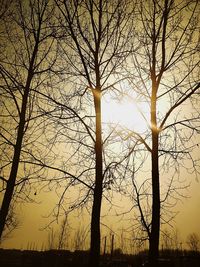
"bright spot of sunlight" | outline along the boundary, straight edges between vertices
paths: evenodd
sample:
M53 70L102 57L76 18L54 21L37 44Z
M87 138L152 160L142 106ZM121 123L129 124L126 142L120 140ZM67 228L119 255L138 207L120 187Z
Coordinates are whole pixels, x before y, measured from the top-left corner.
M114 126L119 125L117 126L125 128L128 130L133 130L141 133L145 131L147 129L149 120L149 109L147 103L140 103L136 101L133 97L127 96L123 97L122 99L118 100L109 95L107 95L103 97L102 102L102 120L104 124L112 125Z

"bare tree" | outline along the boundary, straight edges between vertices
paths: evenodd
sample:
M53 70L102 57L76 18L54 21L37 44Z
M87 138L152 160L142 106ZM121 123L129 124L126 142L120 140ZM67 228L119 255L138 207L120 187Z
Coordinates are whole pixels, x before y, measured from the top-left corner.
M168 249L166 250L173 249L173 239L171 234L169 230L165 229L162 231L162 249Z
M56 249L57 247L56 233L54 229L52 227L48 233L47 244L47 248L50 250Z
M60 51L66 67L63 70L62 78L65 72L68 76L68 91L62 91L60 100L63 104L60 105L62 111L58 116L64 120L58 122L62 125L62 133L66 139L66 134L64 130L72 133L69 143L74 147L76 152L71 159L72 164L77 170L71 183L77 186L84 185L87 192L80 188L79 199L72 206L73 208L85 204L88 200L92 200L91 225L90 261L89 266L98 266L99 262L100 248L100 217L103 191L110 185L109 170L103 153L105 144L108 140L109 136L103 138L102 119L102 112L101 108L102 98L105 93L114 89L120 76L119 70L128 54L131 45L128 41L130 31L128 31L128 21L131 22L130 17L130 13L133 6L129 1L108 1L104 0L94 1L89 0L79 1L56 1L60 16L58 19L60 23L59 29L57 32L57 37L60 41ZM70 98L70 92L73 99L73 112L71 109L73 120L67 120L68 124L65 123L66 117L64 116L65 110L69 110L62 101ZM78 110L74 103L79 106ZM77 161L80 166L77 168ZM66 189L62 196L66 193Z
M63 219L61 223L60 230L58 237L58 249L63 249L67 247L68 246L69 238L69 230L68 219L67 214Z
M83 227L79 226L78 229L76 229L74 236L74 249L77 250L84 250L86 246L86 241L88 233L88 231L87 227Z
M181 250L182 249L181 246L182 243L180 233L178 229L176 228L175 227L173 234L172 235L174 244L174 248L177 250Z
M149 238L149 259L151 266L156 266L159 250L160 223L169 223L170 218L165 215L170 215L169 208L174 206L182 194L180 189L185 187L181 183L184 179L182 169L186 169L190 173L199 174L198 155L197 150L199 145L195 138L199 132L199 113L198 100L200 84L199 79L200 70L199 65L199 1L175 1L171 0L159 1L138 1L138 16L138 27L134 33L140 46L132 58L133 66L129 71L134 76L130 82L134 90L139 111L147 130L135 131L130 132L124 131L124 139L133 140L133 146L137 143L134 159L140 158L140 163L136 160L133 168L126 166L132 173L133 191L133 198L139 211L139 217L142 227L143 239ZM145 172L137 171L142 167ZM150 164L146 163L150 157ZM146 171L150 171L149 176Z
M0 121L1 119L0 134L1 164L0 169L1 173L0 180L1 183L2 201L0 213L0 237L5 227L10 208L13 204L14 200L30 200L30 188L26 187L30 182L30 178L35 176L40 177L39 172L41 168L33 167L29 168L25 162L28 160L33 163L34 159L33 152L35 157L46 156L47 148L41 146L43 142L41 136L45 132L43 123L40 118L39 109L39 105L42 100L41 96L37 97L36 91L49 80L49 72L55 61L56 53L54 43L51 39L51 32L49 28L49 19L53 11L53 6L49 5L47 1L40 1L36 0L24 1L13 1L10 7L11 12L7 12L9 17L4 19L3 29L5 33L1 39L1 43L4 48L1 54L0 71L0 79L1 85L0 90L1 102Z
M64 216L64 217L59 225L58 229L52 228L54 227L48 228L47 244L47 248L51 250L52 249L56 249L60 250L65 249L68 247L69 247L69 237L71 233L70 232L70 228L68 222L68 216Z
M196 233L192 233L188 235L187 239L187 243L189 247L192 251L198 251L199 245L200 240L198 235Z

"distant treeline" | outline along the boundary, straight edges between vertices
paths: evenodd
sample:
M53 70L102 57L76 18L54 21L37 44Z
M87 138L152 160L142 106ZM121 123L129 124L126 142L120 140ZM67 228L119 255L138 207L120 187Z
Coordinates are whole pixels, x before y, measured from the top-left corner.
M54 250L42 251L6 249L0 249L0 267L42 267L46 266L51 267L83 267L88 265L89 251L76 251L72 252L68 250ZM159 266L164 267L200 267L200 252L191 251L171 250L169 249L160 251L160 262ZM106 254L101 256L100 267L139 267L146 266L147 260L148 251L144 251L136 255L132 255L122 254L117 251L112 254L114 255Z

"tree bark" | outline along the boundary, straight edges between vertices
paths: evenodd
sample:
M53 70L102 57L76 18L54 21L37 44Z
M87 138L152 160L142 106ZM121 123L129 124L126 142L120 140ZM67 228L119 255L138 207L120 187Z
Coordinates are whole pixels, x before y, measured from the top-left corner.
M152 195L153 193L152 202L152 221L150 238L149 243L149 258L150 266L157 266L156 263L159 256L159 243L160 223L160 193L159 178L159 174L158 153L158 135L157 133L153 133L153 140L152 161Z
M0 241L5 227L7 217L9 212L9 208L13 197L13 194L17 177L18 170L22 145L26 120L26 113L31 82L33 78L34 74L33 67L38 50L40 28L39 26L38 34L31 59L27 77L26 84L25 83L23 98L22 97L21 111L19 117L18 131L17 132L16 143L14 147L14 152L11 169L8 181L7 182L6 188L1 207L0 214Z
M13 195L16 180L17 176L20 159L21 150L22 146L22 142L24 134L25 118L27 103L31 78L29 77L28 79L23 97L18 128L16 143L14 148L14 152L12 164L9 178L7 184L1 207L0 214L0 239L1 241L3 231L5 226L7 217L9 212L9 209Z
M149 240L149 263L151 267L155 267L157 266L157 262L159 255L159 246L160 224L160 193L159 172L159 160L158 153L159 131L157 128L156 107L156 101L157 87L155 83L153 81L153 87L151 103L151 115L152 137L152 151L151 155L152 171L152 215L151 230Z
M91 221L91 235L90 248L89 267L98 267L99 265L100 253L100 216L101 212L102 192L103 175L102 166L102 142L101 109L101 93L100 89L96 88L94 94L94 99L96 118L96 139L95 148L96 162L95 185L93 199L93 203Z

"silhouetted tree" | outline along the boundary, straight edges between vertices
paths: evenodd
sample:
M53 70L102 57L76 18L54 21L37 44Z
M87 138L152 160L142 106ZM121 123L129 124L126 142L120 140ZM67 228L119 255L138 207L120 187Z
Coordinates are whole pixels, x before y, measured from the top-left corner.
M58 249L66 249L67 245L68 246L69 239L70 233L69 235L69 230L68 219L67 214L63 219L61 223L59 235L58 233Z
M106 162L103 155L103 147L109 136L105 137L104 142L102 136L102 98L104 93L114 89L120 76L120 69L131 48L131 44L128 42L130 22L130 13L134 5L126 1L112 1L102 0L94 1L90 0L78 1L73 1L56 1L60 14L59 20L60 24L57 36L60 40L60 52L65 60L66 69L62 72L67 74L72 83L68 87L72 94L74 100L79 106L79 110L76 114L72 112L75 119L72 126L68 124L68 131L72 131L76 132L70 137L72 145L77 147L79 167L77 172L82 173L75 176L88 184L86 196L79 203L84 204L88 199L92 199L91 230L90 261L89 266L98 266L99 262L100 248L100 218L103 190L109 186L110 181L106 180L106 175L109 180L109 168L106 168ZM73 128L79 122L78 130ZM78 206L75 203L73 207Z
M81 226L79 226L78 229L76 229L74 236L74 249L77 250L84 250L86 247L86 242L88 231L87 227Z
M58 224L58 229L56 229L52 227L48 229L47 244L47 248L51 250L52 249L62 250L68 248L69 246L69 238L71 234L70 227L68 223L68 216L64 216L61 221L62 222Z
M56 249L57 248L57 244L56 233L54 229L52 227L48 233L47 242L47 248L50 250Z
M175 205L176 201L181 195L181 168L185 168L189 173L194 172L197 176L199 172L198 163L199 158L196 152L199 144L196 141L195 137L199 132L199 113L198 100L200 84L199 79L200 70L199 65L199 1L175 1L171 0L159 1L139 1L137 7L137 18L138 26L135 32L135 36L140 46L138 50L132 55L132 68L128 71L133 74L133 78L129 81L132 85L140 113L148 130L134 131L130 132L128 138L125 132L124 138L132 140L134 145L136 141L138 142L133 158L141 160L134 160L134 167L132 171L133 191L133 197L137 207L139 208L139 218L142 224L142 233L147 233L142 237L149 240L149 261L151 266L155 266L159 253L160 219L164 224L170 219L163 216L169 213L169 208ZM144 171L151 169L151 173L148 177L146 172L137 172L137 170L142 167L147 169ZM146 160L150 157L151 165L146 164ZM135 177L144 175L140 180ZM138 103L145 103L143 106Z
M173 239L171 233L166 229L162 231L162 249L166 249L168 250L173 249Z
M37 96L36 91L44 85L49 78L51 68L55 62L56 52L54 42L51 38L51 31L49 27L49 20L53 11L53 6L48 4L47 0L34 0L26 1L19 0L6 2L11 3L10 7L5 4L7 11L1 25L3 33L1 36L1 46L0 79L1 85L0 90L1 102L0 118L1 122L0 127L0 142L1 163L0 168L1 174L0 179L1 185L2 201L0 213L0 237L2 234L9 216L9 211L14 202L20 200L30 200L30 190L26 185L30 184L30 180L35 175L39 178L40 176L38 172L41 168L28 167L26 161L34 162L34 156L40 158L47 155L48 146L43 145L44 139L42 142L41 136L45 131L45 126L40 118L39 107L42 97Z
M200 240L198 235L196 233L192 233L188 235L187 239L187 243L189 247L192 251L198 251L199 245Z

